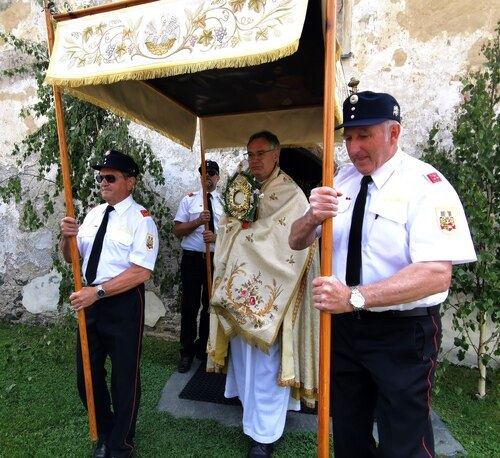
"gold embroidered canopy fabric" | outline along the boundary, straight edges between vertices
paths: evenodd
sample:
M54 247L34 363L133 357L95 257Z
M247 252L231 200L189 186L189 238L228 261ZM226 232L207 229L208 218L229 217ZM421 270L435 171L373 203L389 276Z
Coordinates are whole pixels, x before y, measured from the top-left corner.
M55 44L46 79L47 83L74 87L91 84L109 83L132 79L141 80L222 67L255 65L293 53L297 48L305 17L308 0L164 0L161 1L59 23L56 30Z
M198 121L202 120L201 139L204 150L240 147L245 144L251 134L264 128L274 132L285 146L310 146L323 142L324 37L322 12L325 0L161 0L150 3L125 7L112 11L61 19L57 22L54 45L45 83L57 85L65 92L154 130L182 145L192 149L195 139ZM342 121L339 100L343 100L340 63L337 54L335 118L337 123Z

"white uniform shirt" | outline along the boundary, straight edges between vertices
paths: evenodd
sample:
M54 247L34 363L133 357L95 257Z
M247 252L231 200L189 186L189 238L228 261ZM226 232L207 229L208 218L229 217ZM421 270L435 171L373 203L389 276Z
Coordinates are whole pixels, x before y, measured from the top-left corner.
M203 190L189 194L182 199L174 219L176 221L182 223L193 221L197 219L203 210ZM181 247L186 250L201 252L205 252L205 244L203 240L202 234L205 229L205 225L203 224L196 228L193 232L188 235L183 237L181 243ZM217 233L219 220L222 214L223 210L220 200L220 194L216 191L212 191L212 208L214 216L214 221L215 233ZM215 244L211 243L211 251L214 251Z
M398 150L394 157L372 174L373 182L369 184L362 235L362 261L361 284L370 284L388 278L411 263L430 261L450 261L454 264L473 262L476 257L469 229L462 205L453 187L435 168ZM339 199L338 215L334 220L333 274L345 283L346 264L349 234L353 207L360 188L362 176L352 164L340 169L335 180L335 187L344 194ZM376 311L392 310L404 310L435 305L443 302L448 295L448 291L402 305L376 308Z
M158 252L159 245L157 228L155 223L145 208L137 203L130 196L114 206L114 211L109 212L109 218L94 284L100 284L115 277L134 264L148 269L153 270ZM102 204L90 210L79 229L77 239L79 251L83 259L82 272L85 274L95 236L102 221L107 204Z

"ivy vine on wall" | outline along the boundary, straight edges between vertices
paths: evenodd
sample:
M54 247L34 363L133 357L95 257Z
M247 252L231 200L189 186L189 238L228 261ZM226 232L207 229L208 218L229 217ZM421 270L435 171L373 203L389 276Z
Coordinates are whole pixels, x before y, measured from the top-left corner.
M136 186L134 198L148 209L157 223L160 239L160 251L153 277L153 283L162 295L171 295L173 285L178 283L178 271L171 268L171 260L177 258L177 248L172 231L173 219L171 211L156 189L165 184L162 166L147 143L130 135L129 122L107 111L65 94L63 101L75 216L80 222L89 209L102 201L95 180L95 172L89 165L101 162L103 153L110 149L117 149L133 157L143 173ZM11 68L2 72L5 77L34 77L37 85L37 102L21 110L20 118L32 118L43 122L41 126L15 146L11 154L15 157L15 169L0 184L0 198L5 202L13 201L21 206L20 230L34 231L44 226L50 216L54 214L56 202L62 200L61 192L63 188L52 86L43 85L44 76L48 65L48 49L43 45L0 32L0 38L16 52L16 63ZM56 244L54 248L54 265L63 276L60 291L60 304L64 303L73 287L70 266L60 261Z

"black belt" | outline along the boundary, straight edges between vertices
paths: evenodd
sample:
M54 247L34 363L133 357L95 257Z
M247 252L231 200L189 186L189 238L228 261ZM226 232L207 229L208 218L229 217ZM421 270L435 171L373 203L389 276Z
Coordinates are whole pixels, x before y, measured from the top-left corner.
M188 250L183 249L183 256L191 257L195 257L205 259L206 257L206 252L200 252L196 251ZM211 252L211 256L213 256L213 252Z
M415 308L414 309L401 311L397 310L392 310L380 312L373 312L365 310L352 312L353 316L357 319L367 320L368 319L382 319L399 318L416 317L429 316L439 314L440 310L440 305L433 305L435 306Z

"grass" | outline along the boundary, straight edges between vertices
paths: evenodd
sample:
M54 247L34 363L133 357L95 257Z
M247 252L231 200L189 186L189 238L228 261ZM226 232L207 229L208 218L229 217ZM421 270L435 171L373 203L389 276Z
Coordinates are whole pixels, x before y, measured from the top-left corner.
M73 326L31 327L0 324L0 458L21 458L92 457L93 443L89 440L87 417L76 392L74 361L75 333ZM176 367L178 354L178 343L145 337L142 361L142 380L143 392L136 433L136 458L179 457L245 457L250 441L239 428L224 427L213 421L176 418L166 412L158 412L156 408L163 386ZM473 395L477 378L476 371L462 367L448 366L439 378L439 389L433 400L433 407L467 451L469 457L478 458L500 456L500 428L499 371L490 372L489 395L484 401L476 401ZM294 433L285 435L275 448L275 457L317 457L316 433Z

